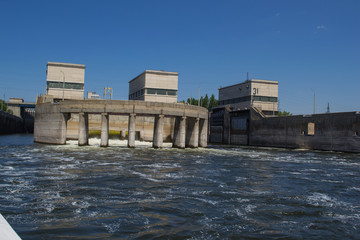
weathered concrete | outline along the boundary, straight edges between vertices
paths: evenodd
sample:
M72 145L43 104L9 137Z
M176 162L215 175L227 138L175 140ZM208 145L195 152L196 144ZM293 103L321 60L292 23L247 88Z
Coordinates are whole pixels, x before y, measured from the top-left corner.
M254 121L251 122L250 133L250 145L255 146L284 147L285 148L299 148L321 150L352 152L360 152L360 113L356 112L349 112L347 113L315 114L316 115L266 118Z
M200 119L199 126L200 131L199 138L199 147L207 147L208 131L208 119Z
M85 69L85 65L79 64L62 63L52 62L48 62L47 65L46 76L47 74L47 95L52 96L55 101L66 99L79 99L79 100L84 98L84 83ZM76 83L77 87L73 87Z
M161 148L163 144L163 133L164 119L164 115L156 115L155 118L154 126L153 143L153 147L156 148Z
M130 148L134 148L135 146L135 129L136 125L135 124L136 114L133 114L133 113L129 115L129 119L128 132L128 147Z
M201 107L189 105L174 103L167 103L153 102L139 101L131 100L133 101L117 100L90 100L71 100L60 102L60 111L66 113L73 113L86 112L90 114L99 114L103 113L116 114L122 114L126 115L131 113L135 113L138 115L149 115L153 116L157 114L161 114L167 116L183 116L196 118L198 117L203 119L208 118L208 113L207 109Z
M267 147L294 148L334 151L353 152L360 152L360 112L331 113L325 114L302 115L283 117L264 117L253 109L243 110L232 110L223 108L213 111L211 119L211 142L236 145L243 145ZM223 138L224 134L230 136L230 143ZM229 125L229 127L224 126Z
M40 108L37 106L35 114L34 137L34 142L42 143L55 144L66 144L66 124L70 114L60 112L60 104L42 104Z
M81 112L80 114L79 112L79 137L78 144L79 146L83 146L88 145L89 132L88 119L88 114L86 113Z
M34 136L35 142L40 142L58 144L64 144L66 141L66 123L71 115L72 131L78 128L78 136L72 134L72 137L77 138L80 145L88 145L89 117L93 118L102 114L102 134L104 134L101 145L108 146L108 139L104 136L109 134L109 115L113 115L117 118L124 116L128 116L128 147L135 147L135 137L136 133L142 140L145 131L152 129L154 130L152 138L154 141L154 147L161 147L164 139L174 139L174 147L186 148L184 146L198 147L200 141L202 146L206 146L207 138L207 125L208 113L207 109L200 107L174 103L159 103L139 101L96 100L68 100L56 104L52 103L42 103L37 105L37 116L35 120L36 128L40 130L49 128L55 132L43 131L37 131ZM153 119L154 122L149 122L136 132L136 120L139 116L140 119ZM165 118L167 123L166 128L166 132L173 131L164 136L164 127ZM122 138L124 137L126 131L121 124ZM186 129L185 119L189 119L191 123ZM201 128L201 134L198 126L201 119L204 124ZM178 125L175 124L174 118L178 118ZM153 116L157 116L155 122ZM75 120L78 124L73 124ZM103 119L107 116L107 120ZM61 136L60 132L64 133ZM187 135L189 136L186 142Z
M102 147L106 147L108 146L109 138L109 115L105 113L102 113L101 116L101 142L100 146Z
M199 144L199 118L188 118L187 121L187 130L185 146L188 147L193 148L197 148Z
M120 140L125 140L126 138L126 129L124 129L120 131Z
M176 148L185 148L186 132L186 117L176 117L175 120L174 134L173 141L173 147Z

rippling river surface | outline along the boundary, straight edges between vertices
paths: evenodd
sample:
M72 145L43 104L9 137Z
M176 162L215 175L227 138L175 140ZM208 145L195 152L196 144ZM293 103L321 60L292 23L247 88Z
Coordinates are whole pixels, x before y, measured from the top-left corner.
M136 149L126 149L126 142L111 140L108 148L99 148L100 141L92 138L88 147L78 147L76 142L69 141L67 145L59 146L33 144L32 135L0 136L0 212L23 239L220 239L275 238L298 239L302 238L347 239L360 239L360 154L353 154L276 149L211 146L205 149L193 149L179 150L166 147L160 150L151 149L150 144L139 143Z

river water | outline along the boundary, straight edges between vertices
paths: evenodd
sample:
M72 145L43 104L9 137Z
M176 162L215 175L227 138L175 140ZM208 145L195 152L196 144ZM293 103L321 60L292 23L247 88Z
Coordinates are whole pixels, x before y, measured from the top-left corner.
M0 136L0 211L22 239L252 239L256 238L315 239L360 239L360 154L354 154L294 150L214 146L204 149L177 150L166 146L162 149L152 149L150 143L138 143L137 149L127 149L125 141L111 140L109 148L99 148L99 139L91 139L89 147L78 147L74 140L62 146L33 144L33 135Z

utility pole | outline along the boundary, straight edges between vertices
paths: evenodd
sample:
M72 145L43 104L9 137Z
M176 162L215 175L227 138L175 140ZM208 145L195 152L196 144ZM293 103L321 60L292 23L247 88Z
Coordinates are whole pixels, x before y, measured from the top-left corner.
M60 71L63 75L63 92L62 101L64 101L64 95L65 81L65 75L63 71L61 69Z
M330 110L329 101L327 107L327 112L325 113L330 113Z
M200 86L198 89L198 106L200 106Z

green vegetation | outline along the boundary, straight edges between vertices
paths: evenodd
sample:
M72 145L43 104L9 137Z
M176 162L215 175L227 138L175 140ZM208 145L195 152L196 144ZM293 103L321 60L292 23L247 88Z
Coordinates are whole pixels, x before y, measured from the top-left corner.
M12 114L13 114L13 111L9 109L7 109L7 107L6 103L2 100L0 100L0 111L4 111L9 113Z
M89 138L100 138L101 136L101 130L89 130ZM110 130L109 133L109 139L117 139L115 138L119 139L120 137L120 131L118 131Z
M208 109L209 111L214 107L218 106L218 101L215 97L213 93L210 98L209 98L207 94L206 93L205 97L201 96L200 101L200 106L201 106ZM199 104L198 99L192 98L188 98L186 102L187 104L198 106ZM185 101L183 101L184 102L185 104Z
M279 111L278 114L279 117L289 116L293 116L292 115L291 113L284 110L285 111Z

